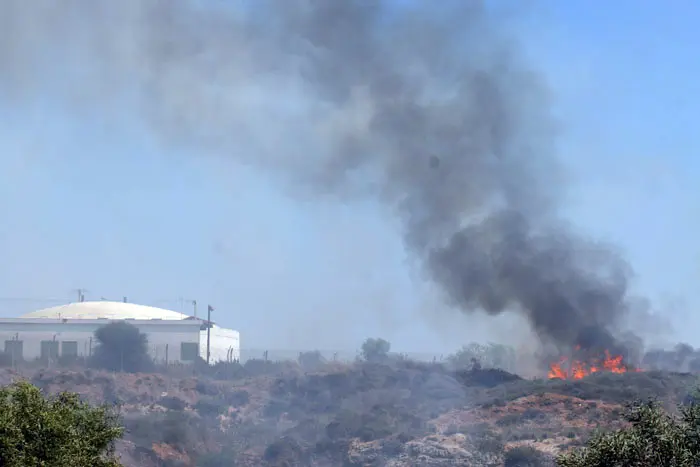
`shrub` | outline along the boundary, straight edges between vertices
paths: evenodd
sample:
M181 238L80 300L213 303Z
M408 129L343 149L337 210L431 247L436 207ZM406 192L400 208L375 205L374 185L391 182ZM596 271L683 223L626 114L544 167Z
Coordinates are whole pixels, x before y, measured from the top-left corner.
M7 467L46 466L97 467L113 467L120 466L114 455L114 441L121 437L123 433L117 414L107 407L92 407L81 401L77 394L63 393L51 398L45 398L36 386L24 382L0 389L0 465Z
M202 370L204 374L211 374L214 378L222 380L233 380L248 376L244 366L237 361L232 362L218 362L210 367L206 363L202 364L206 367Z
M320 351L316 350L317 351L302 352L299 354L298 361L299 365L304 369L313 371L318 369L323 366L326 362Z
M212 400L200 399L194 406L195 411L201 416L206 417L212 417L220 415L224 412L224 407Z
M232 392L225 395L224 399L226 403L234 407L240 407L245 405L249 403L250 399L250 395L248 391L244 390L237 390Z
M188 416L181 412L171 412L166 414L159 429L162 430L162 438L163 442L180 449L184 448L192 444L195 437L195 434L190 426L190 420Z
M186 402L179 398L172 396L166 396L159 399L158 404L170 410L177 411L183 411L187 406Z
M210 382L207 382L199 380L196 383L195 389L199 394L211 396L215 396L220 392L218 387L214 384Z
M116 321L99 328L94 334L98 344L92 357L91 362L93 366L112 371L141 372L152 371L154 365L149 355L147 336L139 331L136 327L125 321Z
M264 454L264 458L269 464L282 466L303 465L307 465L308 456L306 455L305 450L298 441L290 437L285 436L269 444L265 450Z
M631 426L613 432L597 434L591 438L586 446L558 457L557 462L561 467L601 467L613 465L628 465L658 467L694 467L700 463L700 405L693 403L685 407L680 407L680 417L677 418L665 412L658 403L651 401L634 403L628 410L626 418Z
M504 427L521 424L525 421L520 413L511 413L503 416L496 421L496 425L500 427Z
M546 462L546 458L543 453L530 446L520 446L509 449L505 452L504 459L504 467L539 467L544 466Z
M454 354L448 356L448 363L455 369L467 369L474 368L476 362L479 367L488 368L495 368L510 371L514 371L516 364L516 359L515 350L508 346L497 344L490 344L484 345L475 343L463 347Z
M368 338L363 342L361 349L361 355L363 359L369 362L381 362L387 360L391 345L388 341L380 338Z

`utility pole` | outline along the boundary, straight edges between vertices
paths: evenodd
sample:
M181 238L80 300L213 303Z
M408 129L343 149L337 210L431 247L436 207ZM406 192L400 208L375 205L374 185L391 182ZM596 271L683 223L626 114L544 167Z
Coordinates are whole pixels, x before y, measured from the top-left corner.
M208 365L210 364L210 344L211 322L211 312L215 310L214 309L211 305L208 305L207 327L207 356L206 360Z
M196 300L192 300L193 309L194 315L194 317L197 318L197 302Z

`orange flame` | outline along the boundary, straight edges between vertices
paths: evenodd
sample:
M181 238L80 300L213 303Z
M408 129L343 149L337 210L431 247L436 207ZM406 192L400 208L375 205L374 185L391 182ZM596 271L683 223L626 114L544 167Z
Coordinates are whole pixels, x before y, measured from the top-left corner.
M603 371L620 374L630 371L640 372L640 369L629 369L623 362L623 356L611 356L609 352L605 350L605 356L601 361L587 362L573 359L569 362L568 357L562 357L558 362L550 364L550 369L548 373L548 378L553 379L570 379L579 380L591 374Z

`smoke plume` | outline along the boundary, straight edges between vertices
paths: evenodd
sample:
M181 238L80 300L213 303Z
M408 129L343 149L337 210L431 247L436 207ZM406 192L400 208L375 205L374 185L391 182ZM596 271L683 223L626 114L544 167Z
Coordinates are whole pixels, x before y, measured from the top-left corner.
M563 347L613 348L619 345L614 331L628 311L628 265L615 251L576 232L562 220L560 201L565 195L565 182L556 153L557 128L545 82L528 64L504 17L478 1L386 2L367 0L263 0L237 3L140 0L64 2L5 0L0 6L0 98L21 106L37 98L56 100L74 111L91 115L128 109L134 122L144 123L166 148L183 147L257 166L311 193L336 196L343 200L373 198L399 219L405 248L456 307L466 313L481 311L495 315L512 310L524 314L543 341Z

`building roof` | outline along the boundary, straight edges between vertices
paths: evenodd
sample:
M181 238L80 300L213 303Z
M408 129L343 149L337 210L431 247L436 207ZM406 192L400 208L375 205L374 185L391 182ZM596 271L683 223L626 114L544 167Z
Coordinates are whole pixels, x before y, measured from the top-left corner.
M80 302L57 306L36 311L22 315L20 318L41 318L64 319L131 319L146 320L151 319L174 320L180 320L192 318L188 315L170 310L130 303L103 301L94 301L92 302Z
M0 325L27 325L31 327L50 325L62 325L66 324L75 325L97 325L102 326L112 321L106 318L88 319L73 319L63 318L59 319L51 318L23 318L0 318ZM150 319L133 319L129 318L125 321L137 326L144 325L163 325L180 327L195 326L201 329L206 329L203 321L196 319L174 320Z

